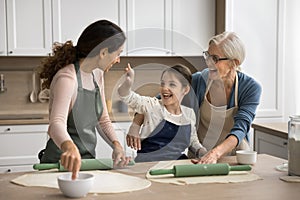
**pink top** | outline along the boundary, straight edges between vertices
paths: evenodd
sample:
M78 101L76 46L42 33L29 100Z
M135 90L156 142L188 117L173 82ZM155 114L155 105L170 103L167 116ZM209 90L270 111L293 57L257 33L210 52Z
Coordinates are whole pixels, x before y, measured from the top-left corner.
M51 83L50 89L49 112L49 124L48 133L58 147L61 148L62 143L67 140L71 140L71 138L67 131L67 121L68 115L72 108L76 100L77 96L77 90L78 86L77 81L75 68L73 64L70 64L63 68L58 71L54 77ZM103 111L102 115L98 121L97 129L99 133L103 132L105 135L111 142L117 140L116 134L114 130L110 119L108 113L106 105L104 89L104 72L98 68L93 71L95 78L100 90L103 106ZM93 81L93 77L91 73L86 73L81 70L82 87L89 90L93 90L95 87Z

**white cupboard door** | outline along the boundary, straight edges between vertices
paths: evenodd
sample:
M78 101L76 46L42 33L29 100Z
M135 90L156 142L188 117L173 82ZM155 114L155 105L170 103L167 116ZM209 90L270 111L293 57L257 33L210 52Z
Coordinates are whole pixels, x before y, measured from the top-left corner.
M172 17L172 48L175 55L182 56L202 56L202 52L206 49L208 45L208 41L211 37L215 35L215 1L209 0L189 0L188 2L185 0L173 0Z
M8 55L19 56L42 56L46 55L51 52L52 39L51 10L51 0L10 0L6 1L7 5L7 23Z
M171 51L171 42L169 37L171 29L171 6L170 0L127 0L127 35L128 39L127 44L127 52L128 56L161 56L170 55Z
M5 4L5 0L0 0L0 31L0 56L5 55L6 57L7 53L7 49L6 34L6 13Z
M246 57L242 67L243 71L253 77L261 83L263 90L261 99L257 114L257 118L283 118L283 78L282 78L284 63L283 64L284 48L284 14L285 0L253 0L249 1L231 0L226 0L226 30L236 32L245 44L246 52Z
M53 3L53 38L54 42L65 42L68 40L72 40L75 46L80 35L86 27L92 23L101 19L105 19L113 22L118 25L122 27L125 20L124 16L120 18L121 12L121 6L124 1L114 0L85 0L87 1L79 0L54 0Z
M38 158L38 154L40 150L44 149L48 138L47 131L48 125L14 125L12 126L0 126L0 145L1 149L0 154L0 166L31 165L39 162Z

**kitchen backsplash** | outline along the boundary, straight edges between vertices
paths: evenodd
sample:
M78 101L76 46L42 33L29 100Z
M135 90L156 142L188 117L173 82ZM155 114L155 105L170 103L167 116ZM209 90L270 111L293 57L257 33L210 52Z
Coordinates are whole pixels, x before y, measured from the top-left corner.
M33 89L32 74L34 69L40 64L42 57L0 57L0 74L4 75L6 91L0 93L0 114L13 114L17 113L26 114L48 114L48 103L42 103L38 101L35 103L30 102L30 94ZM112 69L109 72L105 73L105 89L106 99L110 101L112 100L112 109L117 109L117 104L118 98L116 95L116 89L124 73L124 69L129 62L134 69L135 67L136 75L135 83L133 86L134 90L143 95L148 95L153 96L157 94L160 75L163 68L167 66L171 66L178 63L185 64L190 68L192 72L203 69L205 65L202 57L189 57L185 58L177 57L121 57L121 63L114 65ZM36 86L37 92L40 92L39 78L37 76Z

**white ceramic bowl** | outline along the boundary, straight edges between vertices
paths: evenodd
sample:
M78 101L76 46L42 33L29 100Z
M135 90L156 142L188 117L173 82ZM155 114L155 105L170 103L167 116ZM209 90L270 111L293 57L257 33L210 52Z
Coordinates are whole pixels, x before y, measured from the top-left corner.
M237 162L240 164L255 164L257 159L257 153L256 151L244 150L238 150L237 152L236 150L236 154Z
M71 173L67 173L65 174L59 175L57 178L59 188L64 195L68 197L74 198L78 198L86 196L87 193L89 192L93 185L95 177L94 176L94 175L86 173L79 173L77 178L74 180L71 179Z

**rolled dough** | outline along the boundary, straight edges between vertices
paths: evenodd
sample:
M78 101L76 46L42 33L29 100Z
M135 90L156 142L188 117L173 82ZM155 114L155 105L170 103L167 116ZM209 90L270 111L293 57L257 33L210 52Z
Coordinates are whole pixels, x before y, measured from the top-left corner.
M92 173L95 177L95 181L93 187L89 193L115 193L128 192L140 190L147 188L152 184L149 180L143 179L136 177L114 172L104 171L96 170L98 171L88 171L84 173ZM44 172L38 172L26 174L20 176L12 180L13 183L25 186L37 186L55 188L59 188L57 182L57 176L66 173L71 173L69 172L60 172L54 171L48 172L42 171Z
M178 160L174 161L161 161L150 169L149 170L146 175L146 178L152 181L162 183L166 183L180 185L194 184L203 183L231 183L244 182L258 180L262 179L257 175L250 172L244 171L233 171L228 174L230 175L210 176L206 176L184 177L173 177L175 176L171 174L161 175L150 175L149 171L152 169L169 169L173 168L174 165L180 165L191 164L191 160Z

